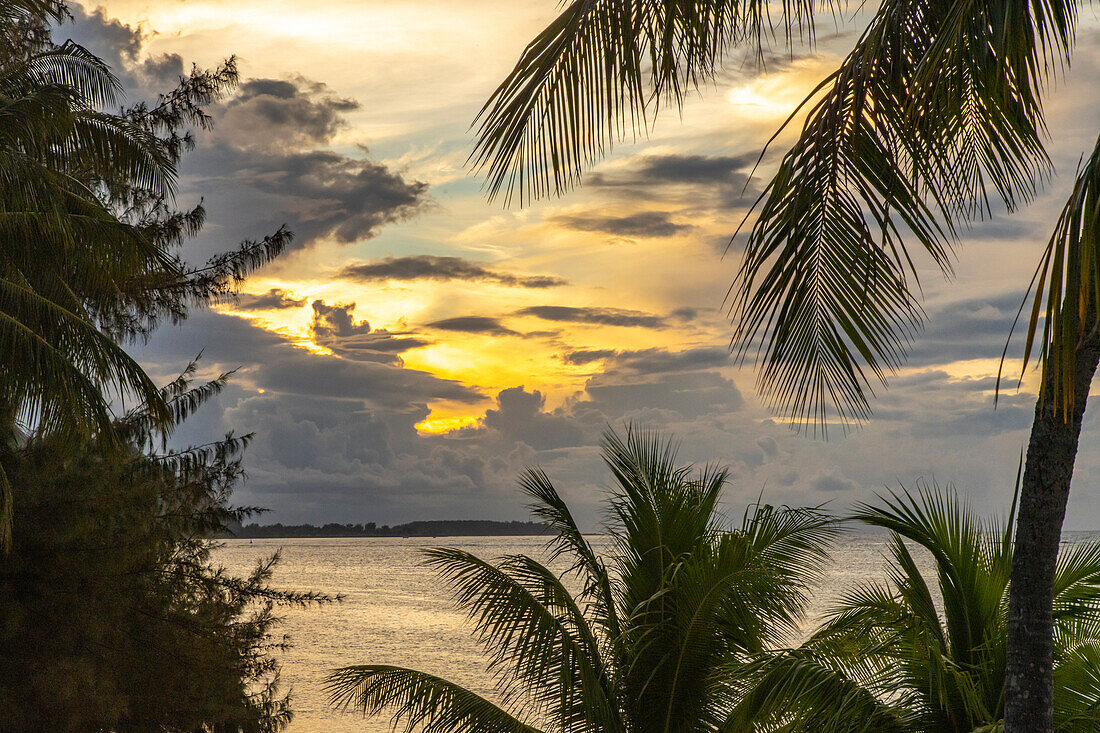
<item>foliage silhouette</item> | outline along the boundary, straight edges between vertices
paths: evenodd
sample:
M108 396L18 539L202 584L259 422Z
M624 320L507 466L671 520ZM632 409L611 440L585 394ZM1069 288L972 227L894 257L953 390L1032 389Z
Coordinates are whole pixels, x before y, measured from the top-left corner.
M246 274L279 254L292 237L286 228L194 267L181 260L176 250L200 230L205 216L201 205L181 211L173 207L177 162L193 144L192 129L211 124L204 108L236 85L237 73L233 58L214 71L195 70L154 105L138 104L115 113L103 111L120 103L122 90L118 80L100 59L75 43L53 44L49 26L68 18L64 4L55 0L14 0L0 8L0 246L0 348L6 356L0 367L0 430L8 440L20 433L98 435L97 443L109 448L114 441L112 403L128 399L144 405L149 418L166 429L173 423L155 385L122 346L124 342L146 336L160 321L181 321L190 307L230 296ZM11 540L12 487L0 467L0 550Z
M728 300L734 321L733 349L743 359L755 354L761 394L796 426L825 433L832 422L847 427L870 416L870 398L902 364L923 323L917 260L920 253L948 276L960 228L1003 207L1010 212L1030 202L1052 169L1045 147L1044 94L1071 61L1080 3L1040 0L1020 5L1000 0L961 3L944 0L883 0L841 67L824 79L782 126L787 129L805 114L798 137L743 223L749 226L744 258ZM579 182L586 167L608 153L615 141L647 132L661 103L681 104L685 92L713 80L735 44L755 43L758 59L776 34L772 9L757 0L647 3L634 0L574 0L529 46L474 120L479 137L470 162L487 174L489 197L519 193L520 202L563 192ZM1100 139L1080 173L1036 274L1022 368L1040 337L1041 384L1023 480L1008 629L1006 730L1013 733L1052 731L1053 582L1059 541L1089 385L1100 361L1100 237ZM817 12L839 5L785 0L775 8L786 43L813 37Z
M867 731L909 733L1000 730L1003 723L1008 587L1013 549L1011 522L980 522L952 490L921 486L914 492L890 495L878 505L859 505L854 518L869 525L890 530L888 583L866 583L846 593L820 630L799 648L767 656L735 672L746 679L742 698L722 729L827 733ZM1055 584L1055 668L1054 729L1066 733L1097 730L1100 721L1100 542L1068 545L1060 555ZM933 565L932 578L926 577L908 543L925 551Z
M209 730L224 733L274 733L291 719L289 694L280 694L277 652L288 645L276 632L276 607L328 602L328 596L275 589L269 582L279 554L265 558L246 576L237 576L213 562L211 535L256 510L229 505L229 493L242 476L241 454L251 436L227 436L208 445L172 451L149 450L164 436L150 412L138 409L119 420L115 434L126 436L127 454L50 435L3 447L4 461L21 492L15 516L21 527L10 553L0 558L0 724L4 730ZM159 395L180 421L221 388L225 379L194 386L194 364Z
M740 527L726 529L715 511L728 474L722 468L678 466L672 446L646 431L628 427L625 438L607 432L602 453L614 480L608 499L610 547L605 557L596 554L547 476L539 469L528 470L519 485L531 499L534 518L551 526L555 535L548 547L552 561L569 565L563 576L526 555L511 555L492 563L457 549L428 550L426 562L451 584L457 605L468 613L489 654L489 665L497 677L500 705L446 680L411 669L369 664L338 669L328 678L333 704L372 715L391 710L395 725L432 731L688 731L701 729L722 716L728 684L715 673L731 659L743 659L781 641L798 623L837 526L822 511L756 505L747 510Z

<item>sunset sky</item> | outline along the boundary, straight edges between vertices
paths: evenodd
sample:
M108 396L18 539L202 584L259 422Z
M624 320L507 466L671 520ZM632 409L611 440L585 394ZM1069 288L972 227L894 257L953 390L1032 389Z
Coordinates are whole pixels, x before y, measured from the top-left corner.
M736 369L728 357L730 327L722 302L739 263L739 239L724 257L726 244L775 165L771 155L749 180L762 146L812 87L837 66L868 19L857 12L821 19L815 47L777 48L763 69L735 50L719 80L677 110L664 110L649 138L622 144L571 194L523 208L487 204L480 180L464 165L475 139L468 126L530 39L556 15L554 2L285 0L114 0L89 5L55 35L82 42L117 68L136 101L165 90L193 63L207 68L236 53L242 73L241 88L215 108L216 123L183 165L178 203L206 202L209 225L184 254L193 262L287 224L297 235L291 251L249 279L238 304L196 314L179 327L165 327L136 353L156 377L167 380L202 350L203 374L240 367L229 389L188 423L179 439L201 443L228 430L257 433L246 463L249 479L234 500L272 508L262 522L401 522L416 519L525 517L514 479L523 466L541 464L591 528L604 476L597 454L600 431L632 421L661 428L681 440L683 459L726 463L733 473L726 506L731 515L761 494L771 503L847 505L922 478L955 484L981 509L1007 509L1034 402L1032 377L993 406L993 386L1004 341L1082 152L1092 148L1100 125L1100 21L1085 7L1073 67L1048 95L1050 150L1059 174L1033 206L1010 217L1000 213L964 234L953 281L928 268L923 284L928 321L907 366L875 400L873 420L846 437L835 429L827 443L798 435L770 415L756 396L752 369ZM1100 528L1100 432L1088 418L1067 522L1070 528Z

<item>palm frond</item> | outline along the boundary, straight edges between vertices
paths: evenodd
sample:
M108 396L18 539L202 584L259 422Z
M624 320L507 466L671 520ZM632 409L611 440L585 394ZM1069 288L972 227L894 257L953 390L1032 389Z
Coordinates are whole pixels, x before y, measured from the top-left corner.
M913 733L909 717L904 709L874 695L865 687L838 670L821 663L811 651L793 650L785 653L740 667L735 672L747 680L746 690L718 729L726 733L745 730L780 731L790 733Z
M1073 411L1079 378L1076 372L1076 355L1080 342L1099 328L1096 314L1100 280L1098 233L1100 226L1100 137L1089 157L1080 168L1072 191L1060 215L1029 288L1034 294L1023 352L1021 379L1027 368L1034 347L1038 342L1042 377L1041 394L1049 393L1056 414L1068 420ZM1044 320L1041 335L1036 342L1040 319Z
M1041 79L1048 69L1037 61L1046 53L1065 57L1061 39L1076 10L1042 2L1020 13L1003 13L984 1L946 3L941 0L887 0L848 58L802 104L810 109L800 135L755 206L743 263L731 292L731 314L735 322L732 346L742 359L755 355L759 388L771 405L800 426L827 433L830 422L848 426L868 418L873 395L904 362L909 345L923 327L914 244L948 275L958 226L989 211L992 196L1011 209L1031 198L1050 165L1042 143Z
M452 585L454 601L470 615L478 634L490 652L490 664L509 699L533 715L552 720L563 730L578 730L594 723L615 729L616 716L609 703L605 685L610 676L603 668L599 647L590 626L566 589L551 572L527 556L509 556L497 567L462 550L442 548L426 551L427 563Z
M1054 710L1055 730L1059 733L1086 733L1100 728L1100 642L1094 641L1090 643L1080 645L1069 651L1056 663L1054 670Z
M541 733L538 729L525 724L495 704L460 686L438 677L406 668L383 665L358 665L335 670L327 677L326 686L332 704L343 709L352 708L372 716L391 709L395 727L402 724L408 733L418 730L428 733L483 733L488 730L504 733Z
M583 572L584 586L581 594L595 603L595 622L605 627L612 640L621 637L621 625L618 618L607 568L580 531L568 507L542 469L533 467L522 474L519 481L520 489L534 500L529 509L535 518L546 523L556 535L550 543L552 561L566 554L572 557L571 572Z
M565 192L580 181L585 168L608 153L617 141L647 133L661 105L680 106L686 94L715 77L732 45L748 41L756 45L758 56L779 25L788 43L812 37L815 13L820 4L811 0L782 0L777 9L762 0L720 0L713 2L626 0L571 0L557 18L528 45L513 70L489 98L474 121L479 138L469 161L486 175L490 200L503 193L506 201L518 194L520 203ZM770 14L779 11L777 24Z

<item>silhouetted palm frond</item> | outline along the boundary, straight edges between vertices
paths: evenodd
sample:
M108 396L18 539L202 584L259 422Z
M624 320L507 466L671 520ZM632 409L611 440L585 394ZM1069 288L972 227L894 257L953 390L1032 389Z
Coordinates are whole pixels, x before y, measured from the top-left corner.
M551 557L571 562L562 577L527 555L508 556L492 564L455 548L428 551L428 561L451 585L457 605L467 612L488 652L502 702L499 707L439 679L413 671L368 665L335 671L328 680L333 702L371 715L390 710L396 723L425 725L427 730L508 730L528 719L546 729L567 732L697 730L723 717L728 696L716 673L729 659L746 659L789 633L805 610L810 586L819 572L837 526L823 512L758 506L746 514L741 528L724 528L715 509L726 479L725 470L705 469L694 476L690 466L677 465L673 448L653 433L628 427L625 439L608 432L603 445L604 458L615 479L610 498L610 546L605 559L595 554L547 476L537 469L526 472L520 485L535 500L534 513L558 535L550 542ZM575 597L567 581L580 574L582 589Z

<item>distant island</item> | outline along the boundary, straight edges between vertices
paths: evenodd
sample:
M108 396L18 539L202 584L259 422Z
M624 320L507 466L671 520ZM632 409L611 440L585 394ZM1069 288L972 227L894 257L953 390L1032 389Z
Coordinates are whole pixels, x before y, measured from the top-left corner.
M453 520L412 521L405 524L377 526L374 522L363 524L348 524L330 523L320 526L308 524L286 525L279 523L268 525L253 523L246 525L237 524L229 526L229 532L222 534L220 538L238 538L245 539L268 538L378 537L436 537L459 536L535 536L549 534L550 530L545 524L528 521Z

